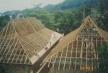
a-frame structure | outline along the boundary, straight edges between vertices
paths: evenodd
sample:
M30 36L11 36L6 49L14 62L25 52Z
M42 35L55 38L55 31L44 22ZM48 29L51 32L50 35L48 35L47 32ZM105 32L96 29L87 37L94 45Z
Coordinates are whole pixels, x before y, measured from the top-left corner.
M90 16L89 16L85 18L82 23L80 27L74 31L70 33L61 39L61 40L55 48L53 48L53 49L45 59L43 62L42 66L38 72L36 73L97 73L96 71L98 70L99 66L99 62L101 59L99 56L98 51L97 53L96 49L100 44L101 46L104 42L108 42L108 33L99 28L91 18Z

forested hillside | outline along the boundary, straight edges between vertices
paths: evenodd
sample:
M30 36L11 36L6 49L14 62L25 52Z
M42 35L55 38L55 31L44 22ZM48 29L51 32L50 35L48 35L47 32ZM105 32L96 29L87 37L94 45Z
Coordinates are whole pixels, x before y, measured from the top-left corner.
M11 15L16 16L17 14L21 14L25 17L31 16L35 17L40 20L41 20L43 24L49 28L59 32L61 33L65 33L66 34L70 32L72 30L73 30L79 26L83 18L89 15L96 21L99 26L103 28L103 29L108 31L108 21L107 23L108 17L108 0L65 0L64 2L56 5L49 5L43 8L40 8L38 5L33 8L29 9L27 9L20 11L16 11L6 12L3 14L7 16ZM4 24L2 20L4 19L1 19L0 22L2 26ZM6 16L7 20L9 20L8 17L7 18Z

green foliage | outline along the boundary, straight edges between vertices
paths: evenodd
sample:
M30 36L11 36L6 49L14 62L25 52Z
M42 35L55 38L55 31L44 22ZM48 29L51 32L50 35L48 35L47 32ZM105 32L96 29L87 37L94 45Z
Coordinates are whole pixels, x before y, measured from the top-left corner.
M10 19L8 15L4 15L6 16L1 16L0 19L0 30L7 24Z
M63 12L57 12L53 15L55 15L55 22L58 28L59 28L59 32L62 33L66 34L70 32L76 28L77 22L75 19L75 16L72 14L74 13L68 10L66 12L66 10ZM76 17L77 17L77 16L76 15Z
M34 10L36 9L32 9L30 10L25 10L23 11L24 15L24 16L28 17L29 16L33 17L32 16L37 18L37 19L41 20L42 23L46 25L44 26L46 26L51 29L55 31L57 31L58 28L60 30L58 32L67 34L68 33L78 27L82 19L81 16L82 18L82 14L81 13L77 13L80 11L73 9L72 10L68 9L63 11L57 10L52 12L44 10L45 9ZM77 19L79 20L76 20Z
M108 21L108 9L107 5L108 1L106 0L65 0L64 2L56 5L49 5L43 8L39 8L38 6L30 9L26 9L21 11L19 11L21 13L26 17L35 17L40 20L44 25L45 23L45 26L55 31L57 31L61 33L65 33L66 34L75 29L80 25L83 18L89 15L93 17L96 21L99 26L105 30L107 30L108 32L108 27L107 23L108 25L107 19ZM0 26L4 26L7 22L9 20L7 16L2 16L4 17L0 17ZM18 12L18 10L17 12L16 10L16 15ZM11 13L13 13L12 11ZM58 29L60 30L57 30Z
M108 59L108 47L107 43L105 43L101 45L97 48L97 50L99 53L101 58Z
M102 73L108 73L108 44L106 43L105 43L101 45L97 48L98 53L100 58L102 58L102 62L101 60L100 65L99 68L100 66L99 72Z
M96 20L100 27L101 27L106 30L107 30L107 17L108 16L104 15L104 19L102 19L101 14L101 10L100 12L101 6L100 8L101 0L65 0L64 2L57 5L49 5L43 8L35 7L35 8L23 10L22 13L25 15L23 16L28 16L26 17L31 16L35 17L40 20L41 20L43 24L49 28L55 31L59 31L58 32L66 34L75 29L80 25L83 18L89 15L90 15ZM104 6L103 6L104 8L106 7ZM57 30L58 29L60 30Z
M1 64L0 66L0 73L5 73L5 70L3 66Z

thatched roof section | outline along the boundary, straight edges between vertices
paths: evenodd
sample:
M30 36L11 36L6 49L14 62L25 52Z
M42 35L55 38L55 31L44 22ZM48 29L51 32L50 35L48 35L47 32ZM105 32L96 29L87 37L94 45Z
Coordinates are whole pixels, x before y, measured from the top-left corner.
M30 65L35 63L37 61L38 57L41 57L43 53L40 56L39 53L42 49L45 49L52 38L52 34L58 34L54 37L58 38L54 41L56 41L60 38L60 34L59 34L48 29L44 27L45 26L40 23L42 22L40 22L34 18L24 18L20 19L16 19L9 22L5 28L4 27L0 35L0 63L19 64L30 64Z

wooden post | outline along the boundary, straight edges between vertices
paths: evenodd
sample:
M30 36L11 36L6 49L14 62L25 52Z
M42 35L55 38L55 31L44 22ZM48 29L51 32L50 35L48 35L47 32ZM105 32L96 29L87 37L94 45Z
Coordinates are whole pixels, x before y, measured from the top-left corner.
M33 69L34 68L30 67L30 73L33 73Z

